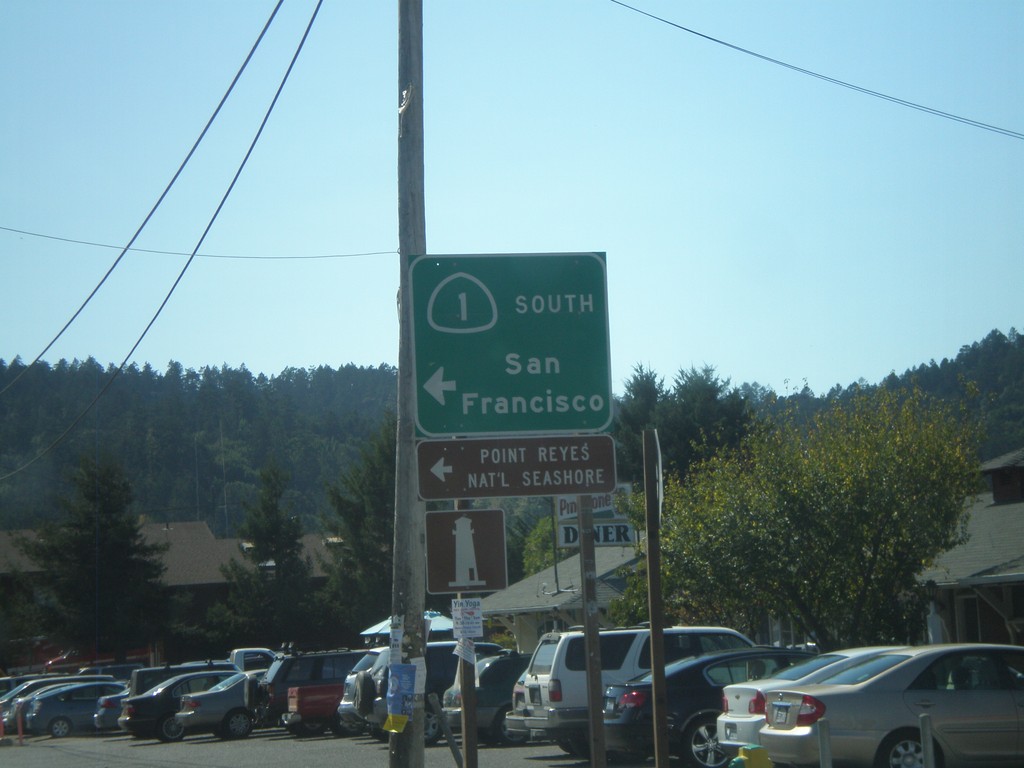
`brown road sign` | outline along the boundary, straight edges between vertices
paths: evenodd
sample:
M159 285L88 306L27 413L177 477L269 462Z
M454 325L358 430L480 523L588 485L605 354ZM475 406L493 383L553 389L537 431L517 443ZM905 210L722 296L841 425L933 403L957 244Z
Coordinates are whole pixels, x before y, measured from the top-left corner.
M504 513L502 509L427 512L425 522L427 574L427 592L431 594L447 594L489 592L505 589L508 585Z
M459 439L422 441L416 445L420 496L426 500L589 494L612 491L616 488L614 442L609 435L585 435L569 436L554 435L542 437Z

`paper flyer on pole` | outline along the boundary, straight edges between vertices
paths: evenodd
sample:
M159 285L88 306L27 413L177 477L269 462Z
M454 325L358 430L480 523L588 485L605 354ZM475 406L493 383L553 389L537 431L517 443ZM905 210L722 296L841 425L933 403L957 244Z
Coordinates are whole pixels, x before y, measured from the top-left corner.
M384 730L401 734L413 713L416 679L416 665L399 663L389 665L389 682L386 700L388 717L383 725Z

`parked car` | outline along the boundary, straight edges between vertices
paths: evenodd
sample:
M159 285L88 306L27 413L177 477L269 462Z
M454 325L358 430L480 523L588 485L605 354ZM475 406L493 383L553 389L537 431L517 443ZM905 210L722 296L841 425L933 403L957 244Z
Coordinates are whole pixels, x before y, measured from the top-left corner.
M46 675L46 676L25 681L0 697L0 717L6 730L10 731L17 727L17 717L19 713L24 711L22 708L26 699L36 692L47 687L86 682L114 682L113 678L108 675L87 675L83 676L63 675Z
M104 731L119 730L118 719L121 713L123 700L130 694L126 686L122 691L101 697L97 700L93 718L93 726L96 731Z
M506 651L496 655L487 657L477 662L475 668L475 683L476 717L478 729L483 738L493 743L506 745L525 742L528 736L520 732L509 732L506 725L506 718L512 707L512 694L515 683L523 675L531 656L513 651ZM442 702L448 725L457 733L462 727L462 682L457 674L455 683L445 691Z
M277 725L288 710L288 691L289 687L333 682L342 683L355 664L365 655L365 651L340 649L328 651L319 651L278 655L267 671L260 685L260 700L258 706L261 720L269 725Z
M949 644L916 647L882 653L819 684L797 686L771 692L760 740L772 761L798 766L819 765L818 722L827 715L833 761L837 767L856 768L923 765L920 714L930 715L936 764L949 768L1021 765L1024 758L1021 717L1024 707L1024 647L978 644Z
M289 732L296 736L322 735L329 727L335 734L344 735L347 731L341 728L338 716L338 707L344 691L344 682L311 685L293 686L288 689L288 711L282 717L282 722Z
M337 708L338 720L338 726L341 733L352 735L364 732L367 727L367 722L358 712L356 705L356 683L359 673L370 669L385 646L375 648L368 649L363 657L356 664L345 678L343 694ZM372 680L368 683L372 686ZM365 675L362 679L366 679Z
M551 739L568 754L585 755L589 750L585 637L582 631L547 633L541 637L526 672L526 687L522 698L514 698L512 713L507 718L509 730ZM602 630L599 635L602 686L629 680L650 670L650 630L642 627ZM664 629L664 650L666 662L723 649L752 647L754 642L737 631L721 627L670 627Z
M126 690L124 683L112 682L89 682L43 688L26 701L24 722L26 731L34 735L48 734L54 738L64 737L77 732L94 732L93 717L99 698Z
M0 696L2 696L24 682L42 677L55 677L58 675L46 673L26 673L28 674L0 677Z
M175 717L180 708L181 699L185 694L205 691L239 672L232 664L232 670L207 670L182 674L164 681L142 694L129 696L123 700L121 714L118 719L119 727L139 738L156 738L162 741L178 741L184 736L184 730Z
M142 694L168 679L191 672L216 671L225 671L233 673L241 671L235 664L229 661L193 661L173 665L167 664L161 666L141 668L131 672L129 687L129 695L133 697Z
M234 649L229 653L228 660L242 671L267 670L275 660L277 654L269 649L248 647Z
M262 671L238 672L204 691L184 694L181 698L180 708L175 717L184 734L199 733L214 733L225 739L247 738L257 723L257 705L259 682Z
M356 700L360 713L368 721L370 732L379 737L386 735L382 728L387 718L387 706L386 697L389 681L390 649L384 649L378 656L370 670L359 674L356 684ZM434 694L440 698L444 692L454 681L460 658L455 655L456 641L427 642L424 654L425 675L424 696ZM430 707L424 707L424 743L431 746L441 738L442 732L440 721ZM486 642L475 642L476 659L500 653L503 649L499 644Z
M759 733L765 721L766 693L775 690L800 685L822 682L834 675L866 659L886 651L895 650L903 646L875 646L840 650L815 656L781 671L770 677L727 685L723 690L722 711L717 723L718 742L728 757L735 757L742 746L759 744Z
M134 670L143 668L143 664L136 662L102 665L83 667L77 671L77 675L91 675L100 674L111 675L115 680L127 682L130 681L131 675Z
M721 710L723 686L773 674L813 655L807 651L768 647L753 647L713 652L700 656L681 659L665 666L665 678L668 751L682 760L683 765L693 768L719 768L726 764L727 756L717 743L716 722ZM651 673L633 680L607 686L604 695L604 721L607 750L647 757L654 752L653 696Z

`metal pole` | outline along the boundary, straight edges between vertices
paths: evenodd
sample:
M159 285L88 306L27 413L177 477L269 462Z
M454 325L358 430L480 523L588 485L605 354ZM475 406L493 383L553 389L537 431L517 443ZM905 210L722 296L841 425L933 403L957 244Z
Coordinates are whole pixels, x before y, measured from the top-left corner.
M919 717L923 764L923 768L936 768L933 738L932 735L932 724L930 714L926 713L922 713Z
M817 722L820 763L820 768L832 768L833 764L832 760L830 736L830 725L827 719L823 718Z
M652 688L653 703L654 753L656 768L669 768L669 756L665 670L664 636L663 632L664 618L660 566L661 464L657 430L644 430L643 437L645 508L647 533L647 566Z
M411 256L426 254L424 185L422 47L422 0L399 0L398 107L398 172L400 277L399 300L400 329L396 449L396 475L392 615L405 618L401 647L401 661L408 664L425 657L423 613L425 591L425 505L418 499L415 456L414 372L412 362L411 290L408 265ZM424 713L423 681L418 681L411 722L400 734L392 734L389 743L389 764L391 768L422 768L424 761L423 725Z
M603 699L604 691L600 648L599 625L597 619L596 563L592 507L593 499L589 495L579 497L580 510L578 519L581 575L583 586L584 632L585 636L590 763L593 768L605 768L607 761L603 724Z

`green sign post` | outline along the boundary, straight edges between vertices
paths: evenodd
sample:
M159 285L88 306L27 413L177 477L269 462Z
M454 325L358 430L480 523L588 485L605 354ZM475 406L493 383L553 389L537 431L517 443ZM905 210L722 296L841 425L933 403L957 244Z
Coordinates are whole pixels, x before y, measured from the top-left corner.
M427 437L485 435L592 433L608 430L613 419L608 326L606 265L604 253L568 253L562 254L413 256L410 260L417 429Z

